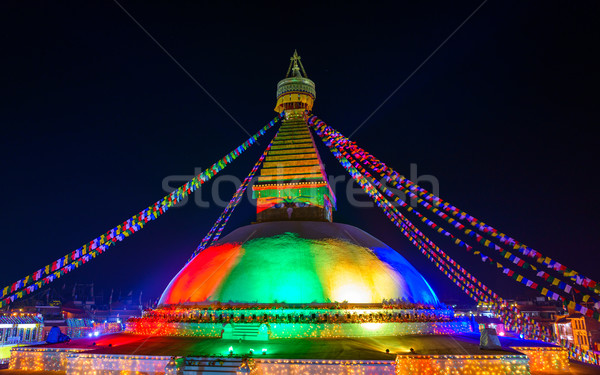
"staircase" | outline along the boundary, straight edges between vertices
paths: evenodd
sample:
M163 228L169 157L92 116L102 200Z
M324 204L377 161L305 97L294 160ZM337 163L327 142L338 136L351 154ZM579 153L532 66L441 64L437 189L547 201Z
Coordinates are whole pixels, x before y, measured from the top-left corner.
M185 357L185 363L182 374L185 375L195 375L199 374L208 375L213 375L236 374L242 363L242 358L222 357L217 358L215 357Z
M268 340L268 331L266 325L259 323L238 323L236 324L229 324L225 326L222 338L230 340Z

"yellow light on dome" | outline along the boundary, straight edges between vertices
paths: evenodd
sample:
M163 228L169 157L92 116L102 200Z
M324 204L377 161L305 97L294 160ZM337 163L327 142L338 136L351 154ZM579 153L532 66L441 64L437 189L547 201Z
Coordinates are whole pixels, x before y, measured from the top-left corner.
M371 301L371 292L364 284L356 282L344 282L348 279L353 278L353 276L349 274L345 274L347 275L342 275L336 279L338 285L335 286L332 292L333 299L337 301L351 301L354 303L367 303Z
M369 322L364 322L366 323L361 323L361 327L362 327L368 330L373 331L377 330L383 327L384 325L383 323Z

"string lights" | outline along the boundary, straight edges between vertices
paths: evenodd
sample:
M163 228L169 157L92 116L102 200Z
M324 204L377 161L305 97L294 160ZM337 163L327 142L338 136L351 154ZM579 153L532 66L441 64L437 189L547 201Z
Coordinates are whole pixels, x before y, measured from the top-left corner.
M528 247L519 243L512 238L504 234L433 195L396 172L314 116L309 118L306 112L308 122L321 137L326 137L330 147L336 147L342 152L347 151L372 170L377 172L389 183L403 192L409 198L414 199L428 210L435 213L456 229L475 239L483 247L498 251L501 256L513 265L535 271L535 276L541 280L536 282L518 273L478 251L473 253L481 256L482 261L492 263L502 270L505 275L549 298L563 301L567 308L581 313L587 316L600 320L600 306L599 297L594 297L588 294L581 297L583 301L596 302L592 308L578 304L553 291L552 288L556 288L568 296L571 290L580 293L578 289L538 268L499 246L495 241L519 251L524 255L534 258L536 262L570 278L570 281L587 289L600 296L600 289L593 280L582 276L576 272ZM428 219L408 205L407 210L414 213L425 223L440 233L452 239L455 244L472 249L466 242L456 237L439 225ZM387 195L402 205L403 201L392 193L380 183L375 180L374 184ZM467 228L469 224L491 237L491 240ZM363 173L367 173L363 166L357 168Z
M72 375L107 374L138 374L142 373L149 374L164 374L167 367L171 364L172 356L125 355L105 354L94 354L78 353L67 355L68 359L67 363L65 367L67 374Z
M266 375L273 375L293 373L314 374L330 373L335 374L420 374L449 375L453 374L476 375L499 375L508 374L525 375L534 372L547 372L552 373L569 371L568 355L564 348L548 347L512 347L522 354L480 355L443 355L397 354L395 360L345 360L323 359L278 359L231 354L218 360L196 356L182 357L143 355L86 353L86 349L20 348L14 349L9 368L30 371L63 371L70 375L126 373L177 374L187 366L205 367L217 362L222 366L237 366L239 371L257 371ZM261 352L265 356L268 350L264 347ZM233 352L233 346L228 351Z
M570 368L568 357L568 352L565 348L559 347L510 347L528 356L531 373L532 372L567 372Z
M353 159L345 150L346 144L351 144L349 140L317 118L315 115L307 119L307 121L341 164L353 178L384 212L387 216L413 244L463 291L477 302L481 300L490 303L494 306L493 310L502 318L506 326L513 328L518 333L522 333L527 338L551 340L551 333L529 317L519 313L516 308L508 305L493 292L452 259L399 212L383 195L375 186L381 187L363 167L352 163ZM358 149L363 155L353 154L362 161L366 160L368 155L364 150ZM528 280L513 272L510 276L514 276L519 283ZM528 281L527 286L533 287ZM371 177L371 181L365 177ZM454 242L459 244L464 242Z
M10 369L15 369L31 371L65 371L67 364L67 356L69 353L81 351L83 349L66 349L42 348L20 347L12 348L9 366Z
M241 200L247 187L262 164L277 137L279 133L278 132L269 144L259 159L252 168L249 174L238 188L227 206L201 242L188 261L189 262L199 253L207 247L215 243L219 238L222 232L233 212Z
M281 119L286 116L283 112L246 141L203 172L149 207L144 209L121 224L111 229L77 249L69 253L46 266L3 288L0 294L0 308L24 297L93 259L104 252L111 246L135 233L144 227L144 225L160 216L173 206L180 202L219 172L255 143L259 137L263 135Z
M440 375L462 374L467 375L503 375L507 374L522 375L527 375L530 373L528 363L528 358L524 355L411 355L397 355L395 362L395 374Z

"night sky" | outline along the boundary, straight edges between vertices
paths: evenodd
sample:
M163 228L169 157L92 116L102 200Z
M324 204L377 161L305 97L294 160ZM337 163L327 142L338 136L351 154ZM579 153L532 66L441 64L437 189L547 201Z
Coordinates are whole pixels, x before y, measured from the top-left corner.
M163 197L162 181L166 176L194 174L195 168L205 168L249 138L113 1L33 2L5 1L0 6L1 81L0 102L2 193L0 280L1 288L82 245ZM593 130L599 123L600 6L595 1L525 2L488 1L351 139L400 172L408 175L411 162L417 164L419 175L432 174L440 181L440 197L530 246L596 280L600 279L598 174L599 142ZM123 7L252 134L274 117L276 83L285 76L290 56L296 48L318 92L314 112L330 125L349 136L482 2L407 2L393 6L338 3L323 7L295 1L272 7L245 4L122 2ZM158 297L171 278L179 270L223 209L218 207L200 208L191 203L172 210L136 234L54 284L95 282L98 290L143 291L144 299ZM378 209L353 209L340 193L334 220L359 226L401 252L427 277L442 300L464 297L395 228ZM531 293L439 236L426 232L446 250L490 286L509 297ZM260 146L251 149L223 172L244 178L262 151ZM245 200L232 217L224 233L255 220L254 208ZM335 159L318 143L329 175L345 174ZM231 183L220 186L221 199L228 200L235 189ZM203 197L210 199L211 183L202 188ZM263 148L275 132L271 131L261 142Z

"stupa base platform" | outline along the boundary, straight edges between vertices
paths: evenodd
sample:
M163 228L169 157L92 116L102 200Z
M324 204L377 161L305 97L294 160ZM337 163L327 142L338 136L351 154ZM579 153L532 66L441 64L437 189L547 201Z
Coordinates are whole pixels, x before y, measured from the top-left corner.
M67 343L16 348L12 353L10 366L12 370L60 371L70 375L93 373L97 375L128 374L142 373L151 374L240 374L244 373L261 374L316 374L320 373L407 374L446 374L450 368L453 374L489 373L500 374L522 374L569 373L569 363L564 349L536 341L501 338L502 350L480 350L478 335L418 335L325 339L280 339L261 342L213 338L146 336L121 333L92 338L77 339Z
M441 334L446 335L468 333L473 331L473 323L466 319L455 319L452 309L401 302L397 305L385 304L357 304L315 303L305 306L281 303L277 304L229 304L216 306L206 305L182 305L156 309L145 313L144 317L128 319L126 332L144 335L210 337L219 337L231 339L260 340L291 338L330 338Z
M157 325L138 325L132 329L128 328L127 332L143 335L153 331L158 331L161 336L179 336L205 338L218 338L238 340L257 340L261 341L286 339L319 338L375 337L386 336L417 335L429 335L433 334L444 335L469 333L473 331L471 325L468 321L457 321L453 322L417 322L395 323L295 323L201 323L162 323L157 330Z

